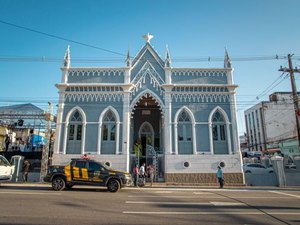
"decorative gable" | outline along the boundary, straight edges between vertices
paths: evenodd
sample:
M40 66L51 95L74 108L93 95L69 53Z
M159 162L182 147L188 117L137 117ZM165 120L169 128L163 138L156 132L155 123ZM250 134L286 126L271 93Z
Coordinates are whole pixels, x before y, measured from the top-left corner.
M162 94L162 90L161 85L165 83L163 79L162 78L149 61L147 61L141 69L136 75L132 81L133 84L135 84L135 88L133 89L133 93L138 92L141 87L142 89L143 84L146 84L146 78L148 77L150 81L150 83L149 83L152 87L158 91L159 89L160 94Z
M138 63L140 61L144 58L145 58L145 55L149 52L155 60L161 67L162 68L164 68L164 62L160 57L153 47L148 43L147 42L144 46L138 53L135 57L132 62L132 67L135 67Z

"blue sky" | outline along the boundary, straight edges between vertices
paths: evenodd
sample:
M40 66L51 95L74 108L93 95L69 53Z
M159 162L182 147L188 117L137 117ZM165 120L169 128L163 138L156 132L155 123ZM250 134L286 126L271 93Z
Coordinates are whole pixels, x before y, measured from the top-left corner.
M234 60L246 57L269 56L295 54L293 60L294 66L300 67L300 41L299 16L300 0L253 0L249 1L231 0L212 0L208 1L194 0L156 0L148 1L144 0L132 1L114 0L92 1L88 0L72 1L51 0L47 1L29 0L25 1L9 0L0 0L0 20L9 23L105 49L110 50L121 54L114 54L36 33L5 24L0 22L0 106L19 103L31 102L46 110L48 100L56 102L58 98L57 90L54 85L60 82L62 58L69 43L71 47L71 66L97 66L106 67L123 65L123 57L129 48L133 57L145 43L141 36L149 31L154 37L151 43L161 56L165 57L165 48L168 44L174 67L223 67L223 61L207 61L191 62L195 59L213 57L223 58L225 46L233 62L235 83L239 85L237 100L240 133L244 132L243 110L262 100L267 100L270 93L277 91L291 91L289 78L284 76L280 77L279 67L288 65L286 59L276 60L248 60L244 61ZM79 58L101 59L97 64L73 62ZM263 93L278 77L281 83L275 88ZM46 62L34 62L33 58L40 59L45 56ZM114 63L109 62L103 63L103 59L112 59ZM13 62L20 57L27 58L18 62ZM299 75L296 75L297 85L299 85ZM54 59L53 63L47 60Z

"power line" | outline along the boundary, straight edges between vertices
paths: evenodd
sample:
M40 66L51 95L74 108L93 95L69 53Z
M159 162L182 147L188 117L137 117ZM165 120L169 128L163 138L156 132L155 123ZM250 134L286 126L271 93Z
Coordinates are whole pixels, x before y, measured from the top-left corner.
M52 57L40 56L36 57L26 56L13 57L5 56L0 56L0 62L42 62L53 63L62 62L62 58L56 57ZM72 57L72 62L77 63L122 63L124 62L124 58L92 58L76 57ZM286 57L284 56L280 58L276 58L276 56L269 56L259 57L253 56L255 57L234 57L231 61L247 62L252 61L264 61L271 60L286 59ZM207 57L195 58L185 58L187 59L173 57L172 60L174 62L184 62L186 63L191 62L189 63L196 62L215 62L222 61L225 59L217 58L211 58L209 61Z
M104 48L85 43L77 41L67 38L55 35L40 31L27 27L0 20L0 23L4 24L21 29L32 32L47 36L53 38L66 41L72 43L73 43L87 47L96 49L110 53L122 56L128 56L125 54L121 53ZM46 57L42 57L0 57L0 61L11 62L61 62L61 58L54 58ZM286 59L287 57L283 55L276 54L271 56L258 56L230 57L231 61L258 61L273 60ZM218 61L222 61L225 59L222 57L215 57L207 56L209 57L191 58L179 57L172 58L172 61L177 62L195 62ZM79 59L73 59L76 63L76 60L80 62L84 62L89 63L87 62L96 63L102 61L99 59L84 59ZM115 62L115 60L119 61L125 59L106 59L102 62ZM294 59L300 60L300 55L294 55Z
M92 45L77 41L66 38L51 34L40 31L26 27L18 25L1 20L0 19L0 23L2 23L11 26L21 29L36 33L50 37L57 39L62 40L73 43L87 47L96 49L107 52L114 54L125 56L127 55L117 52L113 51L103 48Z

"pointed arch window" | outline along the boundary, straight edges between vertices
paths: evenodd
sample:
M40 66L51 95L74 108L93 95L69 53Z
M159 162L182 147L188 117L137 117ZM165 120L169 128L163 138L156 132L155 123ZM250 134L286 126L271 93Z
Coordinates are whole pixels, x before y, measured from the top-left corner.
M102 141L115 141L116 139L116 118L112 111L110 109L105 115L103 119L102 130L103 130Z
M220 110L216 110L213 114L211 119L212 125L211 130L212 128L211 135L212 133L213 153L215 154L228 154L229 152L229 145L228 145L230 136L226 121L224 115Z
M179 115L178 122L178 140L181 141L192 141L192 130L191 121L189 115L184 111Z
M72 141L73 140L82 140L82 115L78 112L80 111L76 110L71 117L69 125L69 133L68 140Z
M178 153L181 154L193 154L192 131L192 126L191 119L188 113L184 110L179 114L178 119L177 129L178 147Z
M82 112L77 109L76 108L71 114L68 121L68 125L66 129L67 138L66 145L66 154L78 154L82 153L84 146L83 147L84 139L84 127L83 125L85 120L84 117L83 112Z
M214 113L214 115L212 120L213 124L212 128L213 138L214 141L226 141L226 126L224 118L222 114L218 111Z

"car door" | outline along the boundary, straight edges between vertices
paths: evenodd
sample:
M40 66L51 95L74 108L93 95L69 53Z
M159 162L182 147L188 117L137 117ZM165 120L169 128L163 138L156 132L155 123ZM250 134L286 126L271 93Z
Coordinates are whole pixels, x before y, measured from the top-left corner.
M257 171L256 169L257 173L258 174L263 174L268 173L268 171L265 167L264 165L256 164Z
M104 169L100 163L90 161L88 164L88 172L89 182L97 182L95 183L103 184L105 180L105 175L104 177L105 172Z
M14 166L11 166L7 159L4 157L0 155L0 181L3 180L5 181L6 179L7 181L11 180L13 172L14 172Z
M79 161L75 161L74 165L73 163L71 174L73 182L74 181L88 181L88 177L87 162L86 160L78 160Z

